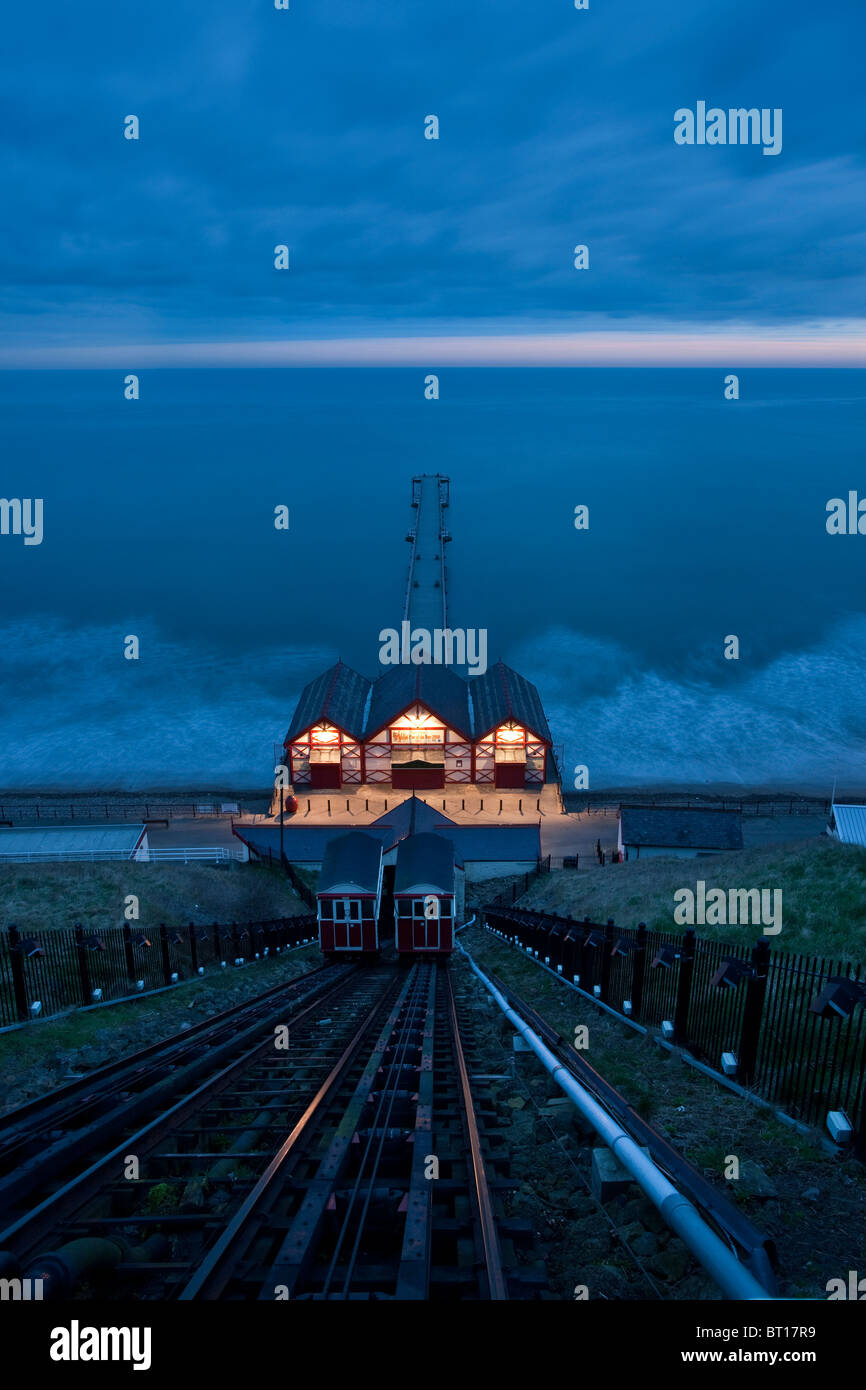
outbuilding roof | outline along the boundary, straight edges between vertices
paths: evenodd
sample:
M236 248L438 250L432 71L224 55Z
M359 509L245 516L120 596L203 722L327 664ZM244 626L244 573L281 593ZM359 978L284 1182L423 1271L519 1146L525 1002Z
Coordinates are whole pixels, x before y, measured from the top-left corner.
M392 843L412 833L431 831L439 827L455 827L456 823L447 816L431 807L413 794L373 822L373 826L387 828L392 832Z
M360 831L354 831L330 840L325 849L317 890L319 894L333 892L337 887L352 889L361 894L375 894L378 888L381 870L382 844L378 838Z
M340 661L309 683L303 690L290 725L286 739L287 743L305 732L314 724L326 720L359 740L363 735L364 713L371 684L369 680Z
M423 889L441 893L453 893L455 880L455 850L453 842L438 834L420 833L408 837L401 841L397 852L394 891L397 895Z
M527 825L455 825L453 829L437 828L432 832L453 842L458 865L468 862L536 862L541 855L540 825L536 823Z
M142 823L110 824L97 824L90 825L0 828L0 861L19 862L30 860L98 859L131 859L145 837L146 827Z
M698 808L676 808L623 805L619 808L623 845L662 848L678 848L738 850L743 848L742 822L740 812Z
M832 807L833 824L840 840L844 843L866 846L866 806L853 804L840 804L834 803Z

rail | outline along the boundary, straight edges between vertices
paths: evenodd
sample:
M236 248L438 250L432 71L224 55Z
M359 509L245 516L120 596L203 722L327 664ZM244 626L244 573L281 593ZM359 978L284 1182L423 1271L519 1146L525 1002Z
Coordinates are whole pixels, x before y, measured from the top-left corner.
M558 1085L571 1100L654 1204L667 1224L680 1236L728 1298L747 1300L769 1300L773 1297L711 1228L693 1205L646 1155L624 1127L617 1122L563 1064L484 973L461 942L457 947L466 957L470 967L502 1012L515 1027Z

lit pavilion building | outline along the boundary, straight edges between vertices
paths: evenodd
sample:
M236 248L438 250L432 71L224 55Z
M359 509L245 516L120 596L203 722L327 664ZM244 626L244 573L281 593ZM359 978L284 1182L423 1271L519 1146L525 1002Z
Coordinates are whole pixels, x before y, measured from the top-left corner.
M453 666L437 664L392 665L373 681L340 662L313 680L302 692L284 743L284 760L295 792L367 787L411 791L466 787L540 791L546 780L556 780L549 729L536 687L501 661L477 676L462 676ZM413 479L412 505L418 515L409 536L412 548L403 624L447 631L447 594L444 555L448 535L443 514L448 505L448 479L436 474Z

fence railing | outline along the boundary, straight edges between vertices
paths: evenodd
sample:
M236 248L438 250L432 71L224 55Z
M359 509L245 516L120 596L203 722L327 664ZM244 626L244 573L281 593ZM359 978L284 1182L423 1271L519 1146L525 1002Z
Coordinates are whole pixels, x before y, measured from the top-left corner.
M567 810L573 812L617 813L620 806L624 804L658 807L669 810L684 809L695 809L739 811L743 815L771 817L786 815L829 815L831 807L830 799L800 797L778 798L731 798L684 794L673 800L669 797L658 798L641 792L640 788L635 788L632 792L610 795L563 791L563 799Z
M147 927L139 924L96 930L56 927L25 934L10 926L0 937L0 1026L57 1013L72 1006L89 1005L168 985L206 973L206 968L261 958L317 938L316 916L306 914L251 923Z
M144 859L148 861L178 861L186 863L200 861L215 862L248 861L249 853L245 845L237 848L222 846L211 847L201 846L197 847L159 848L149 847Z
M665 1035L720 1071L723 1053L733 1054L736 1080L807 1123L823 1125L829 1112L842 1109L851 1121L857 1155L866 1159L866 981L863 966L818 957L772 952L765 938L750 948L698 937L692 928L682 934L618 928L611 919L606 924L520 910L497 901L483 910L487 925L623 1016L647 1025L661 1026Z
M61 825L76 823L140 821L226 817L240 813L238 800L205 800L184 802L142 801L126 801L116 802L85 797L74 801L59 800L18 802L9 800L0 803L0 823Z
M135 862L176 861L187 863L198 861L214 862L245 861L250 857L245 847L238 848L221 846L209 847L143 848L131 857L128 850L72 850L0 852L0 863L108 862L113 861Z
M451 784L459 789L448 794L416 792L416 798L432 809L446 814L503 818L508 821L521 816L533 821L549 813L542 806L542 786L506 793L489 785L467 788L465 784ZM364 821L369 815L381 816L401 804L411 793L407 791L394 791L390 787L385 795L346 795L345 790L311 796L305 795L302 788L297 794L298 808L285 816L285 824L302 822L313 816L317 821L324 816L344 820L346 816L360 816ZM275 824L275 817L268 812L245 814L243 824Z

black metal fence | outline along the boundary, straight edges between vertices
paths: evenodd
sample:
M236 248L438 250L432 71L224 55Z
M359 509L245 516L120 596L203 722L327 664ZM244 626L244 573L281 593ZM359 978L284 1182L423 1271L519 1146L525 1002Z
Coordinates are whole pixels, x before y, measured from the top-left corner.
M92 1004L166 986L205 972L207 968L265 957L316 938L317 926L314 915L307 914L253 923L146 927L128 924L99 931L71 928L47 928L29 936L10 926L0 937L0 1026L57 1013L71 1006Z
M218 794L196 800L136 799L113 800L96 796L81 796L68 800L60 798L21 800L0 800L0 824L15 825L66 825L71 823L164 821L169 822L174 819L205 819L238 814L241 803L236 793ZM248 793L243 795L243 801L267 801L267 794Z
M605 925L493 904L483 912L488 925L609 1007L642 1024L661 1026L668 1037L719 1071L723 1053L733 1054L736 1080L807 1123L823 1126L830 1111L844 1110L854 1130L855 1152L866 1159L866 981L863 967L820 957L773 953L765 938L750 948L697 937L692 928L682 934L618 928L611 919Z
M574 812L617 812L622 804L638 804L642 806L658 806L667 810L688 809L715 809L736 811L745 816L773 817L791 815L830 816L831 799L802 797L764 797L744 798L714 797L703 794L683 794L674 801L667 796L661 798L641 792L640 787L627 794L620 792L607 796L602 793L563 791L563 798L568 810Z

